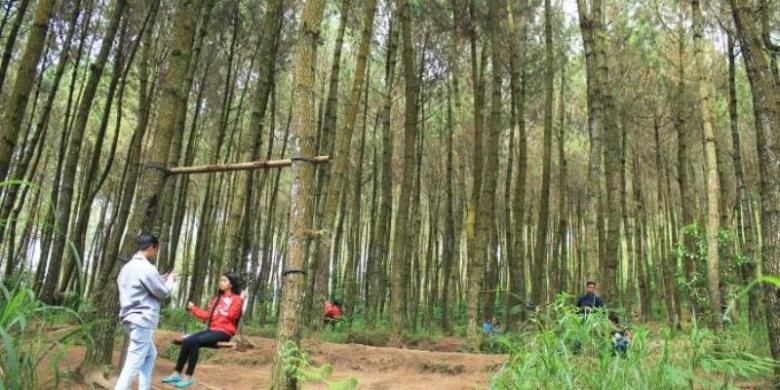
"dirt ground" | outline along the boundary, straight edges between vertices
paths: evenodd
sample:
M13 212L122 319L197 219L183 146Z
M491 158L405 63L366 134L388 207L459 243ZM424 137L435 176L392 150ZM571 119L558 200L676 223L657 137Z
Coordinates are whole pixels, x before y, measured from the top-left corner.
M312 339L304 340L303 347L315 365L330 363L333 367L333 380L340 380L352 377L358 380L358 388L363 389L487 389L492 374L506 361L506 356L473 354L456 352L463 344L462 339L444 338L438 343L426 346L432 351L378 347L354 344L331 344ZM248 337L254 348L241 352L233 350L219 350L206 361L198 364L195 374L196 384L192 389L265 389L270 381L274 344L274 340L260 337ZM173 389L173 386L162 385L159 380L173 370L174 362L159 356L154 373L154 389ZM156 334L156 346L160 353L166 349L177 333L159 330ZM73 348L69 353L64 369L75 369L83 359L84 348ZM59 387L67 389L88 389L91 387L81 384L66 384ZM328 389L326 384L304 384L303 389ZM118 364L119 354L117 350L114 357L114 364Z

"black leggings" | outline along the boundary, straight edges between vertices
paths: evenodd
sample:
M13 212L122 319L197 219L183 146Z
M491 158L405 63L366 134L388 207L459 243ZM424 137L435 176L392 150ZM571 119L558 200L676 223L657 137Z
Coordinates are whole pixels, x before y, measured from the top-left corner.
M231 337L227 334L219 331L204 330L190 335L182 341L180 352L175 369L177 372L181 373L184 366L188 361L188 366L186 374L191 376L193 373L198 360L199 352L199 347L206 347L215 348L218 342L229 341Z

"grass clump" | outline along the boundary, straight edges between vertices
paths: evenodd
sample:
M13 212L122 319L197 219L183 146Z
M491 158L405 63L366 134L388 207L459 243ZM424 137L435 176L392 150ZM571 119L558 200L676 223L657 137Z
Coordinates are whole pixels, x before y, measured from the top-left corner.
M352 377L338 381L331 379L333 372L333 367L329 364L324 364L320 366L315 366L311 361L307 354L303 351L293 342L288 341L283 345L282 352L282 361L285 372L300 382L305 383L326 384L330 390L352 390L358 388L358 382L356 378Z
M492 379L491 388L498 389L579 388L600 389L648 389L709 388L733 388L739 380L763 378L771 375L775 362L771 359L754 354L741 348L742 344L723 336L718 336L709 330L695 327L688 333L675 336L668 330L662 330L660 340L650 341L648 329L641 327L633 328L633 340L625 355L615 353L610 337L614 328L604 312L597 312L582 318L571 306L567 297L561 297L546 315L531 320L536 329L521 336L522 342L509 338L495 338L510 355L508 362Z
M84 322L79 314L65 307L49 306L37 299L33 290L23 283L11 291L0 281L0 389L31 389L57 387L66 376L58 367L65 354L68 347L76 344L89 345L93 341L89 335L90 325ZM53 376L44 378L39 375L39 368L46 361Z

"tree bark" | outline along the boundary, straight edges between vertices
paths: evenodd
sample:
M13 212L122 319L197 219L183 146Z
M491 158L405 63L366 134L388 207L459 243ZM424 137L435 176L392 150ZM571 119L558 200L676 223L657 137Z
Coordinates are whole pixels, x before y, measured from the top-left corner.
M702 16L699 0L692 0L692 19L694 54L694 60L697 76L697 89L699 100L699 113L702 121L704 132L707 194L707 226L706 230L707 250L707 275L711 316L711 325L716 332L722 331L721 308L719 248L720 212L720 186L717 156L717 143L711 110L711 88L708 71L705 67L702 49Z
M363 90L373 29L377 0L367 0L360 43L357 54L355 73L345 113L344 124L340 132L336 134L333 164L323 176L323 180L327 190L324 200L324 213L322 218L319 222L325 233L317 241L317 249L315 281L312 310L312 316L315 327L320 324L319 314L326 299L328 291L327 284L331 252L332 234L342 193L342 189L347 187L347 177L349 169L351 142ZM333 255L338 258L338 251ZM329 180L331 175L333 180Z
M470 254L468 283L469 289L468 294L467 343L471 349L478 349L481 338L478 316L479 299L482 292L484 272L484 259L493 255L494 249L492 245L492 232L494 227L495 191L497 183L499 136L501 129L501 106L502 92L501 88L504 70L503 59L501 52L501 35L500 26L504 20L503 13L506 9L501 5L499 0L491 0L489 4L488 31L490 41L492 70L492 84L491 113L489 127L485 141L486 150L484 182L481 187L476 218L477 224L474 251Z
M132 254L134 242L133 238L140 232L151 228L142 225L147 216L155 215L165 178L164 172L155 166L164 166L169 154L174 132L182 130L176 127L175 106L186 103L186 98L181 89L181 75L185 74L190 61L191 45L195 32L195 13L204 0L181 0L173 17L174 22L171 43L172 50L162 79L160 109L157 131L148 154L149 158L138 178L139 182L144 184L136 191L132 212L129 216L120 253ZM88 349L85 365L110 363L113 349L113 344L117 322L112 320L99 324L95 332L95 345ZM118 309L116 284L106 282L115 278L120 268L115 264L105 267L103 274L107 276L103 281L98 306L98 313L116 313Z
M562 53L561 58L561 67L559 99L558 157L559 165L558 206L559 219L558 223L557 254L553 259L553 261L559 262L558 274L555 275L556 283L554 283L550 296L554 299L557 292L570 292L570 278L569 257L567 249L568 224L567 217L567 198L566 194L569 192L567 188L567 162L565 152L565 133L566 115L565 100L566 86L565 82L566 70L566 57Z
M766 274L773 275L780 275L780 214L780 172L777 168L780 164L780 141L777 137L780 133L780 83L774 74L777 70L773 61L772 48L766 46L767 40L762 39L761 31L756 20L757 10L754 2L747 0L730 0L734 19L741 46L752 94L757 136L757 143L759 155L759 166L761 181L762 221L761 225L763 241L762 249ZM774 359L780 359L780 288L766 284L764 288L764 299L766 310L770 349ZM775 376L780 378L780 368L775 367Z
M285 356L291 347L298 348L299 328L299 316L305 284L304 275L306 245L312 239L313 193L314 166L305 162L299 162L292 167L292 179L290 199L290 221L287 257L282 275L282 292L276 340L276 349L273 363L271 389L298 389L298 383L293 371L286 367ZM314 103L316 51L324 5L322 0L307 0L302 13L298 36L298 42L293 63L295 67L294 123L291 143L293 156L312 156L316 153ZM294 368L296 363L292 362Z
M375 244L374 250L369 261L374 264L369 273L369 289L372 300L369 305L368 315L374 325L380 317L381 319L384 300L386 293L385 289L387 276L387 264L386 260L390 243L389 237L391 230L391 225L393 197L393 173L392 162L394 137L390 127L393 96L393 87L395 79L396 55L399 36L399 28L397 15L395 12L391 17L390 22L388 44L386 51L383 105L381 114L382 126L382 170L381 197L376 236L379 240Z
M448 131L446 143L446 174L447 180L446 184L445 235L442 257L442 320L441 325L445 333L451 332L450 312L451 300L450 302L451 291L454 287L451 280L454 266L458 258L459 248L455 247L455 225L454 210L455 204L454 197L455 188L453 182L454 171L453 154L453 141L456 124L453 117L452 103L454 86L457 82L457 60L454 54L457 50L458 44L453 42L453 53L450 57L450 71L447 76L447 123ZM456 8L452 7L454 15ZM457 38L453 39L457 42ZM457 17L454 17L457 22Z
M12 156L15 151L17 142L31 92L38 75L38 67L45 44L50 20L53 14L56 0L41 0L38 4L30 33L27 38L27 43L18 68L13 91L8 102L3 109L2 121L0 121L0 180L5 179L9 171ZM8 38L5 55L10 56L15 39L15 34ZM19 20L23 15L27 5L27 1L23 1L18 16ZM0 68L0 88L2 87L5 70ZM12 33L18 32L18 25L15 25Z
M0 61L0 91L2 93L7 73L13 53L19 31L22 25L25 15L30 3L30 0L22 0L16 10L16 15L10 30L6 39L6 43L3 50L2 58ZM53 8L54 0L39 4L39 10L42 7L50 7L49 13ZM32 33L29 37L31 37L36 33ZM46 28L48 29L48 18ZM36 12L36 18L38 15ZM5 174L2 175L4 178Z
M590 146L587 184L587 192L585 216L585 230L588 237L585 241L586 247L587 264L585 274L587 281L597 281L599 274L599 270L604 268L601 263L607 261L600 256L600 245L603 245L599 227L599 205L601 182L602 136L605 136L604 121L600 85L597 75L599 64L596 46L596 41L600 31L601 8L602 4L600 0L593 0L589 10L585 0L578 0L578 13L585 54L586 63L587 83L588 126L590 138Z
M754 246L754 231L752 211L750 196L746 188L741 146L742 142L739 130L735 73L736 73L735 32L726 28L729 69L729 97L728 104L731 134L733 146L733 159L735 178L738 195L738 210L737 214L739 218L737 227L736 236L742 238L742 246L741 250L742 258L740 269L743 284L749 284L756 276L757 264L758 260ZM760 320L759 313L760 293L757 289L751 289L748 293L748 306L749 324L756 327Z
M514 232L514 242L506 244L513 246L514 257L510 259L510 297L509 301L510 313L514 312L518 313L510 317L508 326L518 325L525 317L526 294L525 279L525 242L524 229L526 212L525 208L527 164L527 146L525 120L525 71L525 60L527 29L527 21L531 11L527 1L523 0L520 2L521 12L519 23L515 23L513 9L509 7L509 25L511 38L509 42L510 48L510 78L511 98L516 108L516 124L518 128L517 144L518 156L517 176L514 189L514 199L512 203L512 212L514 224L511 228Z
M246 136L240 144L238 153L240 161L247 161L259 158L263 125L271 88L275 74L275 66L278 44L278 36L282 26L282 15L284 8L284 0L274 0L268 4L263 21L262 42L259 50L258 73L258 83L256 88L250 126ZM235 187L239 189L235 192L229 215L229 222L223 258L229 260L232 265L231 269L245 269L238 266L241 260L246 260L250 252L248 248L242 248L243 236L248 233L252 220L249 213L256 188L253 184L255 175L253 172L237 175Z
M341 61L344 37L350 9L351 0L342 0L341 11L331 67L327 98L321 103L320 108L324 104L324 113L320 116L322 120L321 126L317 125L320 132L318 143L320 152L332 155L335 141L335 134L338 116L338 105L340 81ZM327 289L328 277L328 264L320 264L322 246L320 242L316 242L309 260L309 268L311 273L315 275L309 282L308 291L306 295L304 312L312 326L319 327L320 321L321 307L315 305L315 296L321 293L323 288ZM325 226L321 223L325 214L326 199L329 191L330 167L325 166L316 171L316 185L317 189L315 223L319 226ZM330 259L329 253L325 258Z
M41 293L41 300L50 304L57 302L56 291L62 263L65 258L65 254L70 248L66 241L68 237L75 181L81 149L89 115L103 71L112 47L127 4L127 0L118 0L114 5L108 26L95 62L90 65L90 75L85 86L79 105L75 122L70 135L68 151L63 167L62 173L63 177L62 186L57 202L56 223L56 232L53 239L51 252L55 256L50 263Z
M647 213L645 206L647 203L642 188L642 176L640 172L639 156L635 153L633 157L632 185L633 189L633 213L635 220L636 260L635 258L637 270L640 307L640 321L646 324L652 312L652 304L649 277L649 267L646 266L645 241L647 237L648 222ZM655 261L663 261L663 257L655 256ZM654 253L659 252L654 247ZM656 206L660 209L660 203Z
M394 233L392 250L391 321L391 327L396 334L401 334L405 330L406 322L407 285L409 281L409 264L407 260L406 244L405 239L408 233L409 208L414 176L415 154L415 145L417 137L417 96L418 90L414 48L412 41L412 24L409 0L398 0L397 5L401 23L402 59L404 69L405 91L404 151L402 174L402 180Z
M549 227L550 189L552 150L553 104L553 85L555 70L553 65L552 20L552 13L550 0L545 0L545 28L545 65L544 88L544 131L543 138L542 179L540 198L540 203L534 260L532 270L533 275L532 288L532 298L534 305L540 306L546 303L546 277L545 267L548 255L547 248L547 238Z
M26 173L35 150L38 150L38 156L40 156L41 150L40 143L45 140L49 127L48 125L54 103L60 83L71 58L70 51L73 38L78 25L78 20L81 10L81 0L74 1L74 3L69 25L63 45L64 49L59 57L50 89L49 93L43 107L39 118L36 124L34 132L29 142L32 147L25 149L14 169L9 177L20 177ZM0 213L0 220L15 219L19 214L12 214L12 209L18 196L19 186L10 186L5 189L5 195ZM20 203L24 203L24 197L21 197ZM0 242L3 238L0 234ZM31 172L36 171L33 168Z

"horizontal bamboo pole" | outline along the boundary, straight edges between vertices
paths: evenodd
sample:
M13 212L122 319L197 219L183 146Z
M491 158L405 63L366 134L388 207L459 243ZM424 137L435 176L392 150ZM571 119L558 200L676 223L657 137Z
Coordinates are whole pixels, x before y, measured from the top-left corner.
M191 174L221 172L279 168L290 166L295 161L309 162L315 164L326 164L329 160L329 156L318 156L309 159L303 158L295 158L276 160L263 160L239 163L205 165L199 166L167 168L165 171L168 175Z

